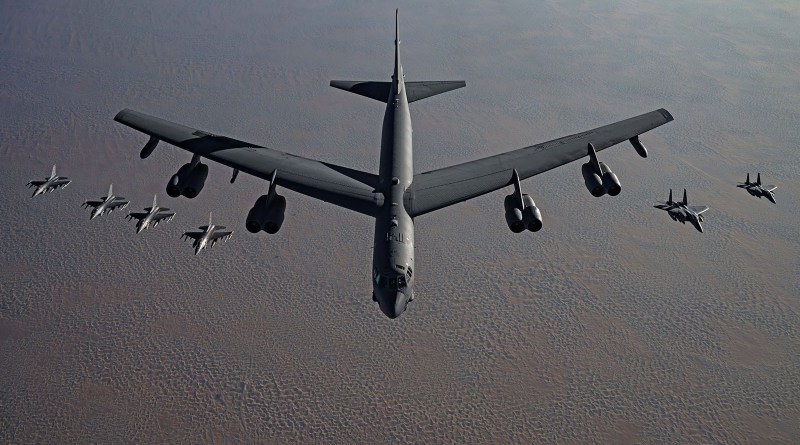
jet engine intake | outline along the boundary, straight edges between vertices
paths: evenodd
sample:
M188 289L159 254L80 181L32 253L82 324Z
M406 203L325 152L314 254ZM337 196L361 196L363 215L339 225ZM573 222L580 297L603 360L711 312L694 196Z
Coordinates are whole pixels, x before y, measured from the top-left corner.
M523 208L520 209L517 196L513 193L505 198L504 202L506 222L510 230L515 233L519 233L527 229L533 232L540 231L543 225L541 213L531 196L526 194L522 194Z
M621 191L621 185L619 179L607 165L601 162L600 161L600 165L602 173L602 184L609 196L614 196L618 195Z
M167 185L166 190L167 194L171 197L177 197L182 195L190 199L196 197L203 188L209 170L207 165L199 163L192 169L192 163L187 163L180 167L177 173L173 175Z
M249 212L245 224L248 231L252 233L256 233L262 230L270 234L274 234L279 231L283 223L285 217L286 201L284 197L276 193L270 202L267 194L259 197L253 207Z
M523 213L517 203L516 195L512 194L506 197L504 201L505 213L505 219L510 230L515 233L520 233L525 230L526 226L524 220Z
M273 198L267 211L263 226L263 230L269 234L274 234L279 231L284 221L286 205L286 200L283 196L276 194Z
M247 230L252 233L257 233L262 230L263 222L265 220L266 212L268 208L267 203L268 195L263 195L257 199L252 209L248 213L245 225Z
M600 197L607 193L600 175L595 172L594 168L590 162L588 162L582 165L582 173L587 190L595 197Z
M524 194L523 197L524 208L522 212L523 220L528 230L534 232L541 230L543 223L541 213L530 195Z

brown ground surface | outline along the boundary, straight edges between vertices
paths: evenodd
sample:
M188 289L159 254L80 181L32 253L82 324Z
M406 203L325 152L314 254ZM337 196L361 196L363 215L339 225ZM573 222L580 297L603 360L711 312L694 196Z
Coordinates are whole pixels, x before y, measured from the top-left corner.
M162 192L167 179L190 156L163 145L145 162L137 158L145 137L111 121L117 110L130 107L205 130L365 170L376 171L382 104L329 88L329 79L389 79L394 6L345 3L264 6L262 2L45 2L0 3L0 206L4 229L0 263L0 443L796 443L800 426L800 184L800 104L799 9L795 1L775 2L507 2L484 6L442 1L401 6L402 55L407 79L467 79L468 88L413 104L416 170L421 171L558 137L665 106L677 120L643 137L653 155L643 161L627 145L601 153L624 183L620 197L595 199L584 190L577 162L524 182L544 214L544 230L515 236L504 227L501 191L417 219L417 298L399 320L387 320L370 300L371 220L288 191L287 223L275 237L246 233L242 219L266 184L245 176L231 186L228 169L214 164L204 192L193 201L169 199ZM79 204L104 192L110 183L137 208L145 207L155 193L179 214L173 222L138 235L120 213L91 221ZM704 234L672 221L652 205L686 186L692 203L710 205ZM206 220L208 211L235 231L232 241L196 257L178 235ZM54 161L75 182L60 192L32 199L23 184L46 174ZM779 186L776 205L752 197L734 186L748 170Z

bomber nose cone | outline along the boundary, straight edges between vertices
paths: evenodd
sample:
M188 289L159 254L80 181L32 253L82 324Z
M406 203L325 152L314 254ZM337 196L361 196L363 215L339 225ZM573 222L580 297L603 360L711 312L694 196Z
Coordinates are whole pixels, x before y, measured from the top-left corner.
M394 295L386 295L383 299L379 299L379 304L382 311L385 315L391 319L394 319L400 316L406 309L409 299L406 295L401 292L398 292Z

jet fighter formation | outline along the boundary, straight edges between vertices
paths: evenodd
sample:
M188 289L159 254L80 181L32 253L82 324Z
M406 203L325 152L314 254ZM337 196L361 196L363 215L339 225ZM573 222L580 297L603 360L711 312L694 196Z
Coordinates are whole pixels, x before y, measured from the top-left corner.
M130 212L125 219L136 220L136 234L140 233L146 229L155 227L161 222L170 222L174 217L176 212L171 212L169 208L159 206L157 202L157 195L154 195L151 207L145 207L143 212ZM122 197L114 195L113 184L110 184L108 194L96 200L87 200L81 206L87 208L91 207L90 220L111 213L115 210L123 209L129 205L129 201ZM209 219L209 226L200 226L201 232L185 232L182 237L194 238L195 255L207 246L213 246L217 241L226 240L232 235L232 231L221 231L226 227L213 225ZM32 181L28 182L28 187L37 187L32 197L45 193L67 186L71 181L64 177L57 176L55 164L50 177L42 181Z
M246 217L246 228L251 232L277 233L284 221L286 199L277 192L279 186L374 218L374 233L372 298L388 318L397 318L414 298L415 262L414 224L417 217L513 185L515 191L504 199L505 221L512 232L539 231L543 225L541 212L530 195L523 193L521 181L577 160L588 158L581 168L584 184L593 196L617 196L621 191L620 180L607 164L597 160L600 151L628 141L640 157L646 158L648 153L638 136L673 121L672 114L662 108L587 131L472 161L420 173L413 172L412 129L410 103L467 86L465 81L406 81L400 61L399 25L395 16L394 65L390 81L331 81L330 86L386 104L383 121L379 169L376 174L293 155L259 145L214 134L129 109L122 110L114 117L114 121L150 136L140 153L142 159L149 157L161 141L190 152L193 156L169 180L165 191L171 197L195 198L202 190L209 172L208 166L202 163L203 157L233 168L232 184L240 171L269 181L269 192L259 197ZM688 206L685 189L683 201L674 203L671 190L668 202L655 206L682 223L688 221L701 232L705 206ZM227 240L233 233L214 225L209 216L209 223L198 231L185 232L182 238L192 238L195 254L219 241ZM147 213L131 213L129 217L138 219L137 232L175 215L158 208L154 198L153 206L146 209ZM92 218L123 203L110 192L102 201L86 201L94 207ZM767 191L771 198L773 189L761 188L760 180L750 185L748 176L746 187L751 193Z

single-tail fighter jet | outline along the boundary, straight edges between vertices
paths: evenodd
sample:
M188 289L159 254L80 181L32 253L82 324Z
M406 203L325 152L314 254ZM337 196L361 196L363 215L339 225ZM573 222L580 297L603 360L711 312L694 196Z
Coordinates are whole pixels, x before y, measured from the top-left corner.
M710 208L706 206L689 206L688 204L686 188L684 189L683 200L679 202L673 201L672 189L670 189L669 197L667 202L658 204L653 207L667 211L671 218L684 224L688 221L702 234L703 230L701 223L704 219L702 213L706 212Z
M149 157L160 140L193 153L191 161L180 168L167 184L167 193L174 197L181 195L192 198L201 191L210 170L200 159L205 158L233 168L232 182L240 171L269 181L272 192L257 199L246 220L247 229L276 233L283 223L286 203L274 189L278 186L363 214L374 220L374 245L372 263L372 297L386 316L395 318L402 314L414 296L413 288L416 280L414 224L425 214L510 186L515 186L515 192L498 205L498 213L505 211L505 219L511 232L536 231L542 227L541 213L531 196L522 192L520 181L591 155L628 140L641 157L647 157L647 151L639 139L639 135L672 121L672 115L666 109L659 109L611 124L542 143L459 164L418 173L414 172L410 104L465 86L465 81L406 81L400 59L400 40L396 17L392 75L390 81L330 81L332 87L363 96L386 104L383 119L379 167L377 174L294 155L263 146L210 133L129 109L121 110L113 120L150 136L140 153L141 158ZM583 180L593 196L615 195L621 191L619 180L608 165L593 161L582 170ZM336 147L328 147L332 154Z
M53 165L50 177L43 180L32 180L26 185L29 187L36 187L32 197L42 194L52 192L60 188L63 188L72 182L68 178L59 176L56 173L56 165Z
M200 231L188 232L184 232L181 239L187 239L191 238L193 241L193 246L196 256L204 247L212 247L219 241L225 241L230 238L233 232L231 231L225 231L226 226L215 226L212 222L212 213L210 213L208 225L199 227Z
M746 181L737 185L739 187L744 189L753 196L761 197L765 197L774 204L776 202L773 191L778 187L774 185L762 185L760 173L757 174L757 178L755 182L751 182L749 173L747 173Z
M83 208L93 207L93 210L91 211L90 220L108 213L110 213L117 209L123 209L128 206L129 202L123 197L118 197L113 194L113 184L111 184L108 191L108 195L100 198L100 200L89 200L83 203Z
M144 209L144 212L133 212L129 213L126 219L137 219L136 228L136 232L137 234L148 228L157 226L161 221L168 222L175 216L175 212L169 212L170 208L162 208L157 205L157 195L154 195L152 207L148 207Z

